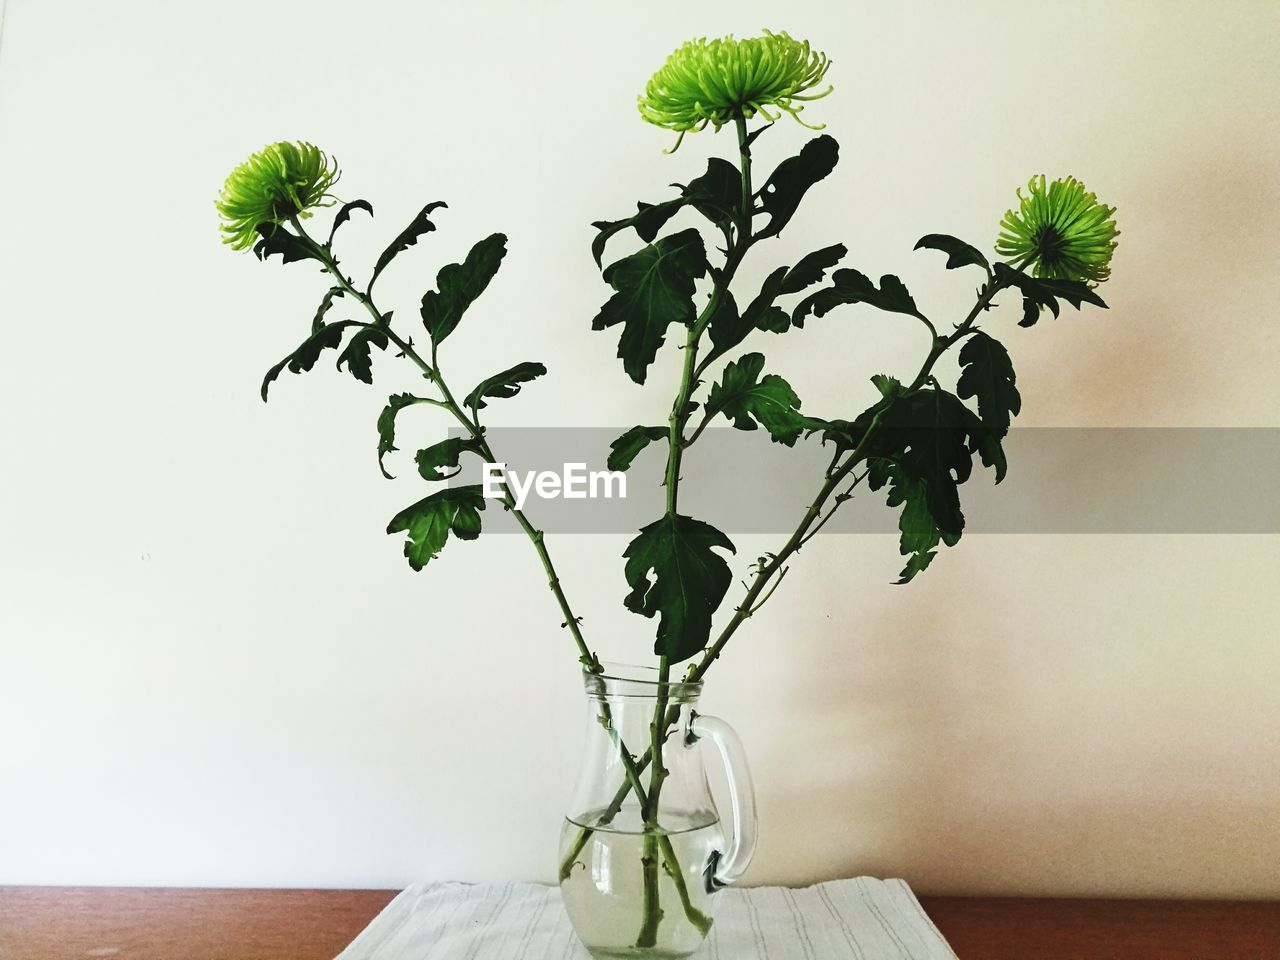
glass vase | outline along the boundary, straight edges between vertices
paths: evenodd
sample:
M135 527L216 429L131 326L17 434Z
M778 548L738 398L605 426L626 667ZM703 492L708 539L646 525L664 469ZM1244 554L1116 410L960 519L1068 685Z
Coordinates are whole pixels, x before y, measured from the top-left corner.
M656 669L605 665L604 673L583 672L588 705L585 751L574 797L563 826L560 850L560 886L565 907L577 934L594 958L685 958L697 950L712 927L715 891L741 878L755 849L756 825L753 789L739 738L724 721L697 713L701 682L662 682ZM729 788L727 824L720 815L710 789L704 763L709 750L724 767Z

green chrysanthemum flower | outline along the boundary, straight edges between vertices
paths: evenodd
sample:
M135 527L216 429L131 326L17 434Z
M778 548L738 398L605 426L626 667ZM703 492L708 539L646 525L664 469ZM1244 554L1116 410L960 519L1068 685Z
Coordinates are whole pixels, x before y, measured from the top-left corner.
M766 30L763 36L740 40L729 37L709 41L702 37L685 43L669 56L664 66L651 78L639 100L640 113L646 121L680 133L673 151L686 132L703 130L709 123L717 130L740 115L749 120L758 113L775 122L785 111L807 127L798 115L803 108L800 102L818 99L831 93L831 86L819 93L808 93L822 81L831 63L824 53L811 50L808 42L794 40L785 32L775 34Z
M227 179L216 205L222 220L223 241L236 250L246 250L259 239L258 227L263 224L279 225L294 216L307 217L311 208L332 205L329 190L340 176L336 162L312 143L275 142L254 154L233 170Z
M1019 209L1006 212L996 244L996 253L1033 268L1034 276L1050 279L1066 279L1097 283L1104 281L1110 276L1110 263L1119 233L1114 218L1115 208L1099 203L1094 193L1087 191L1081 182L1072 177L1054 181L1046 186L1045 175L1029 180L1027 196L1018 189Z

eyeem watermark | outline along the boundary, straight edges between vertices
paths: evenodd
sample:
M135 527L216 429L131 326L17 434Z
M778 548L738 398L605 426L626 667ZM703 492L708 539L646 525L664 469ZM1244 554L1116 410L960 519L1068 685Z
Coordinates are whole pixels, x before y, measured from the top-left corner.
M483 497L502 500L504 481L514 497L516 509L522 509L530 492L534 492L541 499L626 499L626 473L605 470L588 472L585 462L565 462L561 471L527 471L509 470L506 464L486 462L483 466Z

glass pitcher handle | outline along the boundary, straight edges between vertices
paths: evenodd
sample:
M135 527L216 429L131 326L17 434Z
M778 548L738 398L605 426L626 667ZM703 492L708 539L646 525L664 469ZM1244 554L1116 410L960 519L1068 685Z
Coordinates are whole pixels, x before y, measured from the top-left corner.
M713 744L720 755L725 771L729 792L731 835L727 851L714 851L706 871L706 884L709 892L738 881L745 872L754 854L757 841L757 819L753 786L742 743L733 728L722 719L693 712L689 726L688 739L690 743L704 738Z

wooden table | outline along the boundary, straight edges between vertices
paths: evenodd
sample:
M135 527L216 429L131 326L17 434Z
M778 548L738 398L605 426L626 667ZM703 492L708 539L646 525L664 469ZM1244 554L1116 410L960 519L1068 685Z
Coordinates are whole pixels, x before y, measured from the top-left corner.
M330 960L394 897L394 891L228 890L0 887L0 960ZM945 898L922 897L922 903L962 960L1277 960L1280 956L1280 903Z

